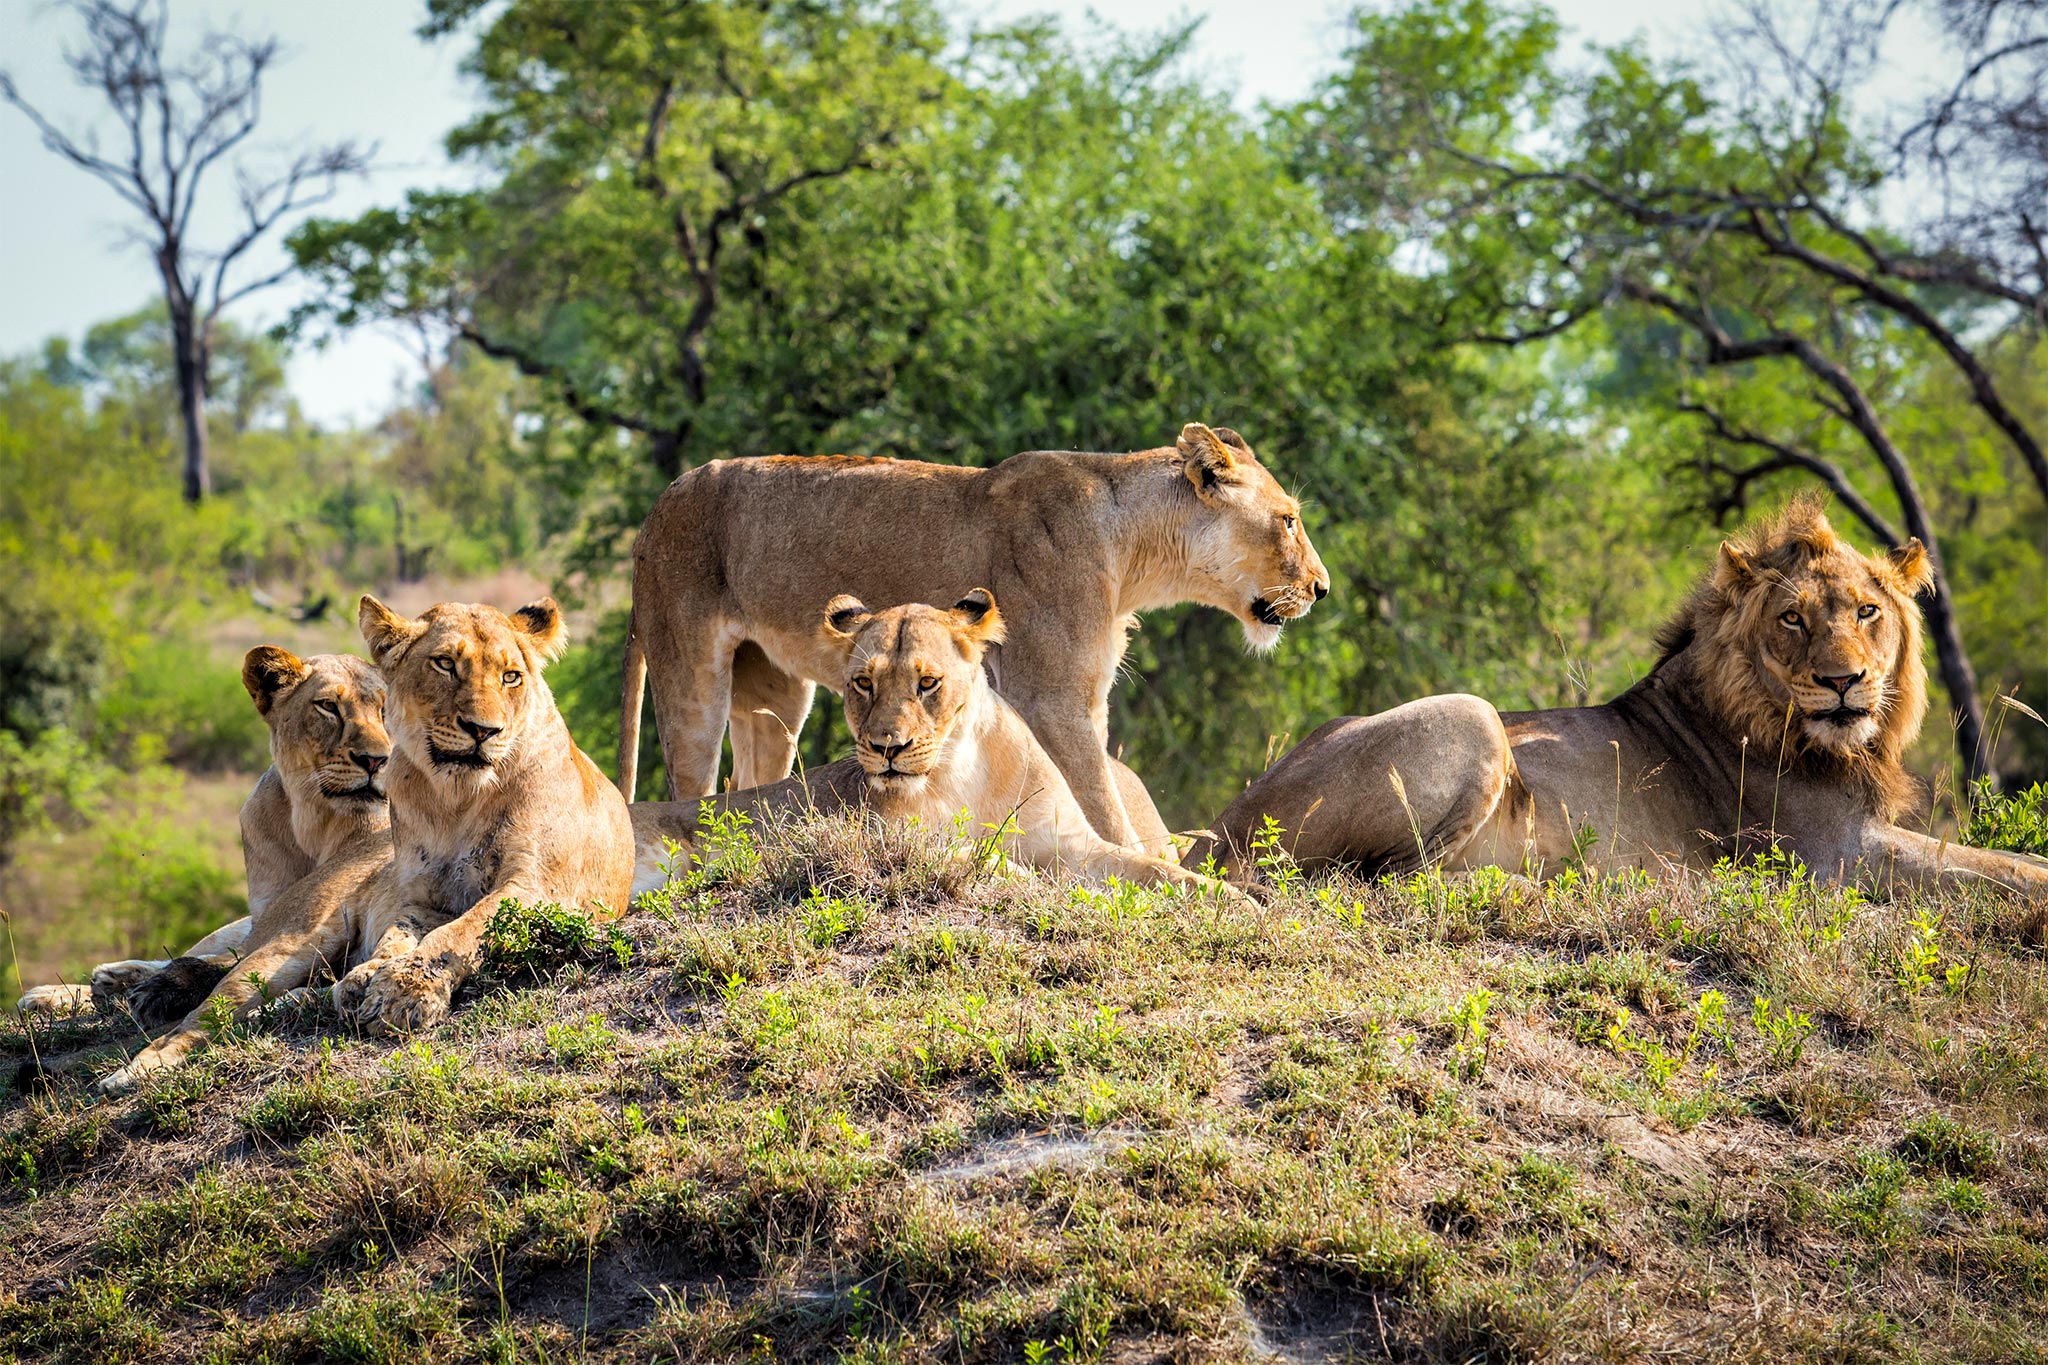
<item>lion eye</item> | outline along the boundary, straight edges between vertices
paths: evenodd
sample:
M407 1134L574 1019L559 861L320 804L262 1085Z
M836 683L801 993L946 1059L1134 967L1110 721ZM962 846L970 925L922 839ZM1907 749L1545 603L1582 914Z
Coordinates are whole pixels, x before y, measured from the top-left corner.
M340 720L340 713L338 707L331 701L322 700L314 703L315 709L333 719Z
M1803 619L1797 611L1788 610L1780 615L1779 619L1780 623L1790 628L1798 629L1803 627Z
M1290 534L1296 530L1299 524L1297 517L1291 514L1283 514L1281 519L1284 531Z
M502 675L502 683L508 687L519 686L522 680L522 674L516 670L507 670Z
M873 689L872 683L867 676L863 675L852 680L854 689L864 695L871 694Z
M449 656L436 656L431 659L432 666L443 672L452 675L455 670L454 660Z
M937 688L940 680L935 677L925 677L920 679L919 688L920 693L929 693Z
M1869 620L1875 618L1879 613L1879 607L1875 604L1866 603L1858 607L1858 619L1863 620Z

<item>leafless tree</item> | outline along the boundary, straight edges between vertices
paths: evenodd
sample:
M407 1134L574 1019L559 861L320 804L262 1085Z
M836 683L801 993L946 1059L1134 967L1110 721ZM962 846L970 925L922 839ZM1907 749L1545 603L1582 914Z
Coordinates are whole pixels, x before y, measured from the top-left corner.
M0 96L33 121L47 147L110 186L144 221L133 234L154 258L170 320L185 449L184 496L195 504L210 494L205 413L214 329L225 308L287 278L291 268L233 279L251 249L285 217L331 198L344 178L364 173L373 149L346 142L301 151L282 167L262 174L228 158L259 126L263 78L278 56L277 42L209 29L182 62L167 53L168 0L67 0L63 6L84 26L83 42L63 54L76 83L102 94L114 116L116 145L104 149L98 131L70 134L24 97L9 74L0 71ZM202 185L218 166L232 174L240 224L226 243L210 248L195 246L189 236Z

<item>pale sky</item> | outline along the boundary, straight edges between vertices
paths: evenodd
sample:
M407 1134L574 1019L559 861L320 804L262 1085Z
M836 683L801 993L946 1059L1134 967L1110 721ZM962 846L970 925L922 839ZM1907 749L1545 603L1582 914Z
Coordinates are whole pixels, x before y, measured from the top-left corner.
M471 93L456 64L469 44L463 36L429 45L413 35L424 6L408 0L172 0L173 35L207 22L280 37L285 50L265 85L265 109L251 158L288 156L293 147L351 137L379 144L378 171L320 211L343 214L397 201L411 185L459 183L462 173L441 152L441 138L470 109ZM109 189L45 148L25 117L9 106L0 108L0 355L30 350L52 334L80 335L89 324L130 311L157 296L149 257L126 238L130 212ZM1203 17L1195 60L1215 66L1242 106L1296 99L1333 68L1344 41L1342 0L1131 0L1091 5L1082 0L969 0L964 12L1003 20L1050 12L1077 23L1094 11L1127 28L1156 29L1192 16ZM363 330L321 350L303 348L289 367L291 386L311 419L330 426L368 420L386 408L414 368L398 339ZM0 0L0 63L28 97L70 132L108 126L94 94L73 85L59 55L78 27L73 17L38 0ZM1660 55L1686 51L1700 41L1703 0L1553 0L1553 7L1581 38L1610 43L1641 34ZM231 314L247 326L266 326L283 316L297 296L289 285L248 300ZM216 175L211 222L202 217L198 241L214 242L232 222L232 181ZM250 259L252 275L282 259L273 242L268 260Z

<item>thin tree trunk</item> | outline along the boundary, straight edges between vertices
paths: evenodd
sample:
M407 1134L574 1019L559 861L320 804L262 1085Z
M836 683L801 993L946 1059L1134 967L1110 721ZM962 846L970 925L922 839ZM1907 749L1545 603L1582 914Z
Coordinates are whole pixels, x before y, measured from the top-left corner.
M185 449L183 485L184 499L195 506L211 494L207 456L207 437L204 407L206 396L207 370L206 349L188 301L181 290L167 295L171 321L182 430Z
M1976 675L1962 643L1951 606L1950 586L1945 579L1938 577L1934 591L1923 600L1923 615L1937 655L1938 671L1949 696L1956 724L1955 745L1969 783L1985 775L1987 758L1984 740L1985 724Z

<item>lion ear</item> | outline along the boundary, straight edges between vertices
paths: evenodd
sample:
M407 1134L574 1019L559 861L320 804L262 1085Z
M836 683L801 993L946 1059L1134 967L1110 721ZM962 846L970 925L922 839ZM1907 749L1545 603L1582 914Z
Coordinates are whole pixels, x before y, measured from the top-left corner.
M1730 542L1724 541L1720 544L1719 556L1714 575L1714 586L1726 595L1744 590L1754 581L1755 573L1753 562L1748 554Z
M1222 483L1230 481L1238 458L1230 446L1213 430L1198 421L1185 426L1177 441L1177 448L1183 459L1183 473L1199 494L1208 496Z
M359 603L359 629L371 652L372 662L382 669L394 656L426 630L422 623L393 612L372 595L364 594Z
M1911 597L1931 590L1934 585L1934 575L1931 561L1922 542L1916 536L1894 548L1886 556L1892 570L1897 576L1900 589Z
M566 640L566 630L561 610L555 600L550 596L517 608L508 618L514 629L525 636L544 661L552 661L560 656Z
M997 608L993 595L988 589L977 587L969 592L950 609L949 614L959 631L967 638L984 646L1001 643L1006 633L1003 617Z
M1253 452L1243 437L1233 429L1227 428L1213 428L1214 435L1224 444L1242 452L1247 456L1252 456Z
M307 667L298 657L279 647L262 644L250 650L245 656L242 669L242 682L255 704L260 715L267 717L279 699L307 675Z
M824 614L824 630L828 636L849 644L867 622L872 618L873 614L858 598L848 594L840 594L827 603Z

